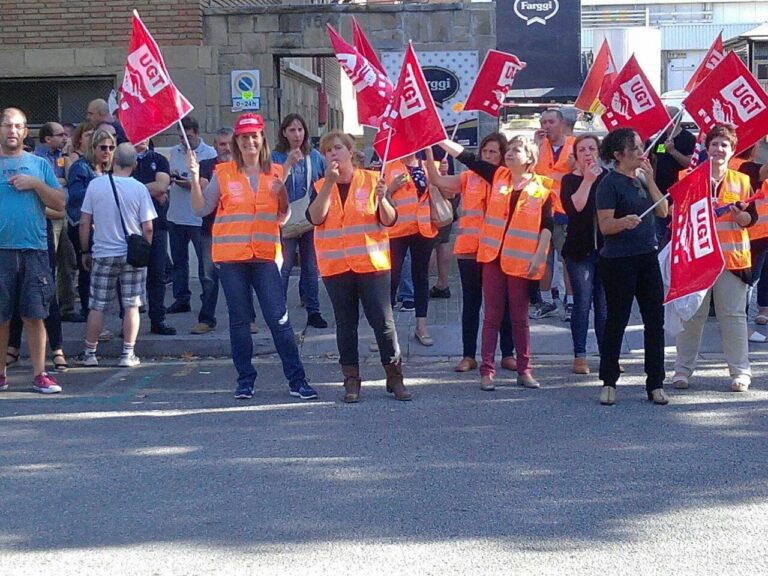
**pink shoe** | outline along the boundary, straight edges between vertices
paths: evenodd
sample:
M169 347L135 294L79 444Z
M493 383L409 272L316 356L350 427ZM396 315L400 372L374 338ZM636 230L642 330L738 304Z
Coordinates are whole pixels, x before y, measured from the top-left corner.
M42 372L34 378L34 382L33 389L38 392L45 394L61 393L62 389L56 382L54 378L50 376L47 372Z

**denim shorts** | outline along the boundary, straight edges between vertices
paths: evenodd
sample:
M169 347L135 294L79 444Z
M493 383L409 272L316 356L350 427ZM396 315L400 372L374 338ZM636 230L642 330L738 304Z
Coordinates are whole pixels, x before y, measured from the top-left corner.
M11 319L16 310L22 318L33 319L44 319L48 316L50 303L55 291L54 281L51 271L49 257L47 250L16 249L0 249L0 323L5 323Z
M109 303L117 295L117 283L119 278L120 283L122 304L125 308L138 307L143 304L146 280L146 267L136 268L126 263L127 256L94 258L92 260L89 302L90 309L104 311Z

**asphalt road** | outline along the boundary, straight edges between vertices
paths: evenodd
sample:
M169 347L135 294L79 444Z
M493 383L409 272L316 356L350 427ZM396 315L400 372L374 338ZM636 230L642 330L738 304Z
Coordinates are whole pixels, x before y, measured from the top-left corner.
M50 398L25 391L26 368L11 371L12 391L0 393L0 479L0 574L78 574L335 574L762 574L768 569L768 464L768 387L763 379L745 394L729 393L727 374L719 363L707 362L689 391L670 391L672 403L664 408L647 403L642 385L642 359L627 360L616 407L599 406L597 377L569 375L570 358L545 357L535 373L544 385L539 391L500 386L495 393L480 392L476 374L453 374L449 361L436 358L411 363L404 368L415 400L400 404L384 393L381 366L365 365L362 402L344 406L337 363L315 359L306 367L321 396L317 402L290 399L275 358L257 358L260 375L253 401L233 400L234 372L229 360L147 362L138 369L77 369L59 378L66 392ZM766 374L765 362L754 371Z

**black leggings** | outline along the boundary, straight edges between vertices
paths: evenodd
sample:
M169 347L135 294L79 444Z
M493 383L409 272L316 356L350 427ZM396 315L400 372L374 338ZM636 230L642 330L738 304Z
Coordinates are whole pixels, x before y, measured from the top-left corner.
M436 239L426 238L417 233L409 236L394 238L390 238L390 247L392 268L391 269L391 302L394 307L403 264L407 249L411 250L411 263L412 279L414 287L415 314L416 318L427 318L429 294L429 261Z

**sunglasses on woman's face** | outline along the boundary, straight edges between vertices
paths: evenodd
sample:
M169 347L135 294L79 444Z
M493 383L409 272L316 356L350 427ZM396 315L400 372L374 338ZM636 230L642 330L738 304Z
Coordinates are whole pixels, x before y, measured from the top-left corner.
M102 152L113 151L116 149L115 145L99 145L98 147Z

